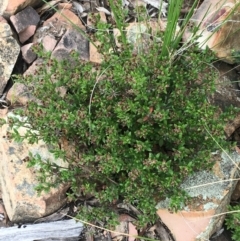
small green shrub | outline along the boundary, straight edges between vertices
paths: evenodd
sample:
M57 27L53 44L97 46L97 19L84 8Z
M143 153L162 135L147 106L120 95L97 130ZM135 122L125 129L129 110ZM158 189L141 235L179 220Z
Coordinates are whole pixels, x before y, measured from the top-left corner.
M211 65L213 59L209 50L200 52L194 44L187 48L179 55L174 57L173 50L180 48L180 37L171 50L172 38L166 38L170 46L164 45L164 52L162 52L160 43L154 39L149 43L147 52L137 54L132 52L133 47L128 43L125 31L121 31L122 35L120 40L122 44L120 52L114 45L111 31L98 31L94 36L100 43L99 50L103 55L103 61L100 65L80 60L76 54L72 53L73 61L63 60L62 62L52 59L38 49L38 55L43 59L44 63L33 76L16 80L26 84L34 97L39 101L29 103L24 109L18 110L18 114L28 117L27 121L37 133L28 134L32 142L41 139L52 146L52 152L69 163L69 169L64 169L48 162L41 161L38 156L31 156L29 166L40 164L39 175L40 185L37 190L46 190L62 182L70 182L74 194L93 195L100 201L101 206L92 208L88 215L85 207L79 213L92 222L97 218L114 219L117 201L134 204L142 213L138 221L139 225L154 221L156 217L155 205L166 197L172 198L172 208L177 209L188 196L178 187L184 178L195 171L212 168L213 163L210 157L212 151L218 149L216 142L205 131L204 126L207 126L211 133L222 146L226 146L223 128L224 123L218 109L209 103L208 98L214 90L214 82L217 73ZM13 119L12 123L15 127L27 124L17 119ZM110 27L99 22L98 28L105 29ZM64 88L66 93L60 94L60 88ZM122 28L121 22L117 22L116 26ZM24 138L16 134L12 137ZM175 26L170 26L173 31ZM158 37L163 37L160 32Z
M240 240L240 214L239 209L240 211L240 206L238 205L234 206L229 206L228 210L231 211L235 211L237 212L233 213L227 215L225 220L226 222L227 228L232 231L232 235L231 238L236 241Z

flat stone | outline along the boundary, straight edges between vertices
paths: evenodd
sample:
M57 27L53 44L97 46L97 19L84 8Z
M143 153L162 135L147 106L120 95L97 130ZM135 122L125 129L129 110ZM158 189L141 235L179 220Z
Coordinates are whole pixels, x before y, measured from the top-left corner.
M57 40L55 38L48 35L44 36L46 37L43 37L42 41L43 47L45 51L51 51L49 52L53 51L57 43Z
M101 63L103 58L101 54L99 52L97 48L98 47L95 47L90 41L89 46L89 52L90 58L89 56L89 61L95 63ZM97 46L99 45L99 42L95 42L94 44Z
M19 33L19 40L21 43L25 43L29 38L33 36L36 30L36 26L34 25L30 25L32 26L28 26L26 29Z
M212 234L221 229L225 216L221 214L227 211L227 205L229 205L231 196L236 185L237 181L230 181L239 175L240 154L236 153L228 154L224 152L221 155L217 153L213 154L215 164L213 168L213 172L203 171L198 172L187 178L186 179L181 186L188 194L189 196L193 198L188 204L179 211L175 213L168 212L169 202L168 198L157 205L157 212L163 222L170 230L176 241L197 241L208 240Z
M0 94L1 96L7 83L11 75L13 69L17 60L18 56L20 52L20 48L16 40L11 36L9 36L10 32L10 30L4 22L0 22L0 29L4 30L1 34L0 41L0 47L1 45L0 54Z
M50 24L48 23L54 24L58 23L57 24L65 27L66 28L73 28L71 29L79 28L83 30L85 30L85 28L78 16L68 9L63 9L59 12L56 12L52 17L48 19L44 22L43 26L46 26Z
M43 161L48 159L49 160L64 168L68 167L67 163L60 159L55 159L52 153L49 152L49 147L41 140L36 144L29 144L25 139L22 143L12 141L7 134L13 131L7 123L1 128L0 141L0 154L1 158L0 167L0 181L2 189L2 196L9 219L13 222L29 222L52 213L61 207L66 201L66 191L69 186L67 185L63 185L56 188L52 188L49 193L42 192L40 197L34 189L38 183L36 177L36 172L39 167L36 166L31 168L27 168L29 153L30 151L34 157L34 155L39 155ZM27 128L21 127L17 129L22 136L29 129ZM9 113L8 118L11 116L22 118Z
M0 0L3 1L5 5L7 1L7 8L6 6L5 10L2 15L7 18L8 18L16 13L29 6L34 7L40 6L44 2L41 0Z
M193 34L190 30L196 26L200 26L195 36L201 36L194 41L198 43L200 48L204 49L208 46L216 55L221 60L231 64L240 62L239 56L240 48L239 42L240 34L239 28L240 14L240 10L239 1L225 0L205 0L200 6L191 18L189 26L186 31L183 38L186 43L194 38ZM234 14L231 13L234 9Z
M33 44L31 43L26 45L25 45L21 47L22 56L25 61L29 64L33 62L37 57L36 53L34 53L34 51L32 49Z
M52 53L51 57L59 60L68 59L70 54L74 50L80 54L80 58L85 60L89 60L89 43L85 36L78 31L74 29L68 29L66 33L63 36L61 40L56 47Z
M38 14L32 7L28 6L23 10L15 15L11 16L10 19L14 27L19 35L20 42L23 43L27 40L32 36L34 35L36 28L36 27L40 20L40 18Z
M28 69L24 72L23 77L27 77L29 75L35 75L36 71L38 71L39 67L43 65L43 60L41 58L37 58ZM38 77L39 79L43 77L39 75Z

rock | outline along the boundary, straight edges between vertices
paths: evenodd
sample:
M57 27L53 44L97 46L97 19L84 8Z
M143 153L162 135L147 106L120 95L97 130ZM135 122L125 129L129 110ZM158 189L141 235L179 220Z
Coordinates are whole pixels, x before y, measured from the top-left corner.
M186 179L181 186L193 199L181 210L175 213L168 212L169 202L167 199L161 202L157 205L157 212L161 219L170 230L172 233L176 241L197 241L208 240L212 234L221 229L222 224L225 216L220 214L227 211L227 205L229 205L230 199L237 182L230 179L236 178L239 174L240 155L235 152L230 155L224 152L220 155L216 153L212 155L215 162L213 169L213 172L201 171L194 174Z
M39 24L40 18L38 14L32 7L28 6L23 10L15 15L11 16L10 19L19 36L19 39L22 44L32 36L34 35L38 22Z
M159 19L158 21L150 21L146 24L145 22L134 23L130 23L126 28L127 34L127 41L133 45L134 49L133 48L134 53L144 52L144 53L148 52L149 46L151 45L152 41L152 37L155 36L158 31L165 31L166 27L166 22L162 21L164 20ZM115 40L118 47L121 47L121 44L119 43L118 38L120 38L121 34L119 30L119 29L114 28L113 31ZM155 38L155 40L160 42L160 39ZM151 31L148 30L150 29Z
M36 71L40 68L39 67L43 65L43 59L39 58L37 58L28 69L24 72L23 76L24 78L28 76L29 75L35 75ZM43 77L39 75L38 77L39 79Z
M64 9L59 12L57 12L50 18L44 22L43 26L48 26L50 22L50 24L58 25L73 29L80 29L85 30L85 28L82 23L78 16L73 13L73 12L68 9Z
M57 43L57 39L56 41L55 38L47 35L48 36L43 37L42 43L43 45L44 50L47 51L51 51L49 52L53 51Z
M52 53L51 57L56 59L58 60L69 59L69 56L72 51L75 51L79 53L81 59L88 60L89 58L89 45L88 41L84 35L78 31L73 29L68 29Z
M49 193L42 193L40 197L35 190L37 183L35 171L39 168L36 166L31 168L27 168L27 160L30 152L34 155L40 155L42 160L49 160L64 168L67 168L67 163L60 159L55 159L52 153L49 152L49 147L41 140L36 144L30 144L25 140L20 143L14 141L9 138L9 134L13 131L7 123L1 128L0 143L0 154L1 158L0 167L0 182L2 189L2 196L9 219L13 222L29 222L52 213L61 207L66 201L66 192L68 185L59 186L59 188L52 188ZM20 127L18 130L21 136L28 130L28 128ZM11 113L9 113L8 118L12 116L19 118Z
M16 13L20 11L28 6L35 7L40 5L44 3L43 2L42 0L0 0L3 1L8 3L6 8L5 9L4 13L3 11L3 16L8 18Z
M79 31L81 30L85 30L85 28L79 18L72 12L68 9L64 9L59 13L55 13L52 17L45 21L42 27L38 28L34 36L33 43L42 43L46 51L52 51L56 45L61 39L64 34L65 34L67 29L72 30L76 29L75 28Z
M34 53L34 51L32 49L33 44L31 43L28 44L23 46L22 45L21 50L23 59L29 64L31 64L37 57L36 53Z
M98 46L100 43L96 41L94 44L95 44L94 46L93 43L90 42L89 45L89 61L95 63L99 63L99 65L102 61L102 56L99 52L96 46Z
M4 91L4 89L11 75L13 69L18 57L20 50L20 48L17 42L11 35L11 30L9 25L3 21L1 21L0 24L0 44L1 48L0 55L0 95L2 95Z
M6 9L8 4L8 0L2 0L0 6L0 16L2 16Z
M29 91L27 86L21 83L14 83L13 85L8 92L6 98L10 103L10 106L14 106L17 104L21 104L19 105L25 106L29 101L33 101L34 99L33 97Z
M62 25L57 22L52 23L50 22L49 24L44 26L37 29L32 42L35 43L43 43L45 37L49 37L47 39L52 38L50 46L48 46L45 43L44 45L46 49L51 49L55 47L57 43L62 37L65 32L66 32L66 28ZM45 40L46 42L46 39Z
M201 36L194 41L198 42L200 47L204 49L208 46L216 55L220 59L226 62L231 64L240 62L239 54L240 48L238 39L240 38L240 33L238 23L240 20L240 11L239 0L235 1L229 0L205 0L197 10L195 14L192 17L190 23L191 28L188 28L184 36L184 41L187 42L193 39L194 36ZM191 31L194 27L199 25L199 29L195 35Z
M12 31L10 25L6 22L0 22L0 38L5 38L11 36L12 36Z

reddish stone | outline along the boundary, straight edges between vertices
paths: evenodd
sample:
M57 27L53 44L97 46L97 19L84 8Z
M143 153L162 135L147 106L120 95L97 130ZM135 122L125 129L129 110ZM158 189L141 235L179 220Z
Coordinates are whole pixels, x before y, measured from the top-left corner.
M50 23L61 25L64 27L73 28L77 27L81 29L85 29L85 28L82 23L78 16L76 15L68 9L64 9L60 11L62 12L57 12L50 18L46 21L45 21L43 25L46 26Z
M26 8L17 14L10 17L10 19L16 30L19 35L20 40L22 43L24 42L31 37L35 33L36 27L40 20L40 18L36 11L31 7L28 7Z
M33 52L32 48L33 44L31 43L26 45L25 45L21 47L22 55L24 60L29 64L33 62L37 57L37 55Z
M57 43L57 40L54 40L56 39L48 35L46 36L42 39L43 49L44 47L45 51L53 51L53 50L55 47Z
M6 10L3 12L3 16L8 18L16 13L20 11L28 6L35 7L41 5L39 4L43 4L43 1L41 0L3 0L3 5L6 1L7 3L7 5L4 10ZM1 0L1 4L2 4L2 0ZM1 5L0 9L2 7Z

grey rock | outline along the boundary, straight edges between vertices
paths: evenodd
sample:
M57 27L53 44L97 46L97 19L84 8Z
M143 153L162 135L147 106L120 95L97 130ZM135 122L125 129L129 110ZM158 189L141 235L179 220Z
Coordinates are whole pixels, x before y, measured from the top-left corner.
M0 95L2 95L5 87L11 75L13 69L17 60L18 56L20 52L20 48L17 42L10 34L11 34L11 30L9 26L9 25L4 22L0 22L0 32L1 30L0 37L0 44L1 48L0 49Z
M87 39L85 38L83 34L76 30L72 29L68 29L52 53L51 57L54 58L59 59L57 60L69 59L69 54L74 50L80 54L80 58L85 60L89 60L89 43Z
M2 16L7 7L8 3L8 0L1 0L0 9L0 16Z

